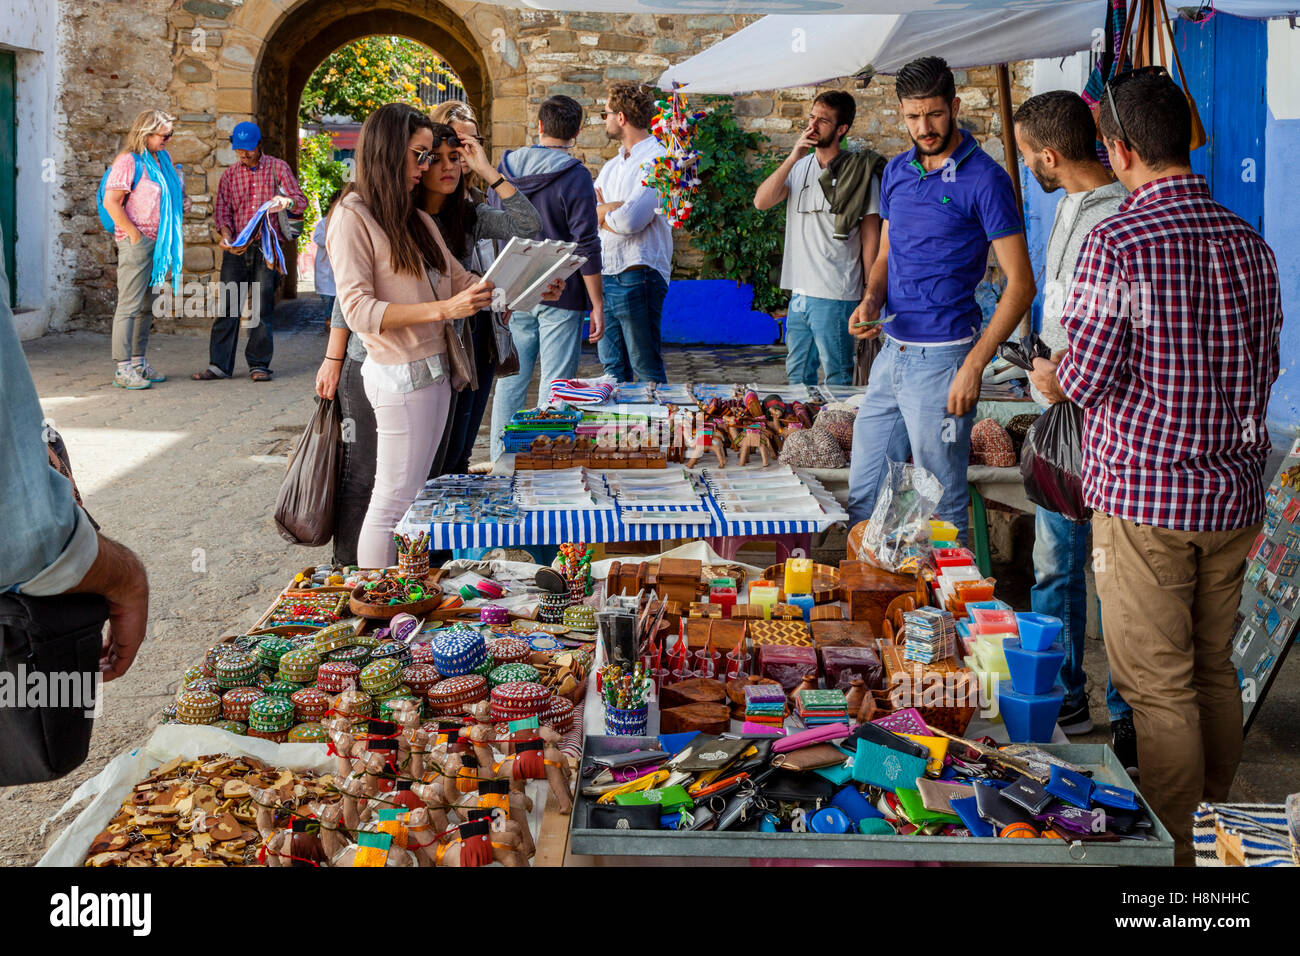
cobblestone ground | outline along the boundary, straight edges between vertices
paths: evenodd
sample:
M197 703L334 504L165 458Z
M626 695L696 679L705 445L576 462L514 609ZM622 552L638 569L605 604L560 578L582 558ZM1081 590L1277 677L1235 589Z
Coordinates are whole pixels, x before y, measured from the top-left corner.
M307 549L287 543L275 530L272 514L289 443L299 434L312 412L314 376L325 346L315 297L309 296L279 306L273 383L252 384L240 354L235 380L195 383L188 376L207 364L207 335L156 335L150 345L150 362L172 379L141 393L112 388L109 337L85 332L47 336L24 346L47 415L66 439L86 504L105 532L140 553L150 573L151 598L148 640L131 672L105 689L104 715L96 721L89 760L66 778L48 784L0 790L0 864L34 863L68 819L61 818L42 826L79 784L96 774L111 757L144 741L158 712L172 697L180 674L215 640L251 625L296 568L328 559L329 548ZM1300 750L1300 726L1286 718L1300 702L1300 660L1293 659L1278 677L1252 734L1236 790L1243 799L1273 799L1300 788L1295 756ZM672 381L783 380L783 350L778 347L667 349L666 361ZM1105 663L1100 642L1089 643L1089 666L1094 686L1104 686ZM599 374L593 349L583 356L581 374ZM1099 694L1094 694L1094 720L1105 722ZM475 459L486 457L486 429L480 435Z

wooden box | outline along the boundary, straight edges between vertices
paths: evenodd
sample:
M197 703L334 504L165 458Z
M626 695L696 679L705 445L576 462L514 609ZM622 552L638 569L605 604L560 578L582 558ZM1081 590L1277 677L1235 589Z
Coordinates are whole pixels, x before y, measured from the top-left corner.
M853 645L872 647L877 643L877 634L868 621L846 621L818 620L811 623L811 629L814 645L819 648L826 646Z
M755 648L766 645L780 645L813 647L809 626L801 621L791 621L759 620L748 622L748 632Z
M915 707L928 725L962 737L979 707L979 681L973 673L950 658L928 664L904 660L902 645L889 641L880 641L878 645L880 657L885 669L889 705L896 709Z
M865 562L846 561L840 564L839 598L848 606L848 618L853 621L868 621L876 634L881 633L881 626L887 606L895 598L905 594L917 594L918 582L914 575L903 575L883 570Z
M722 606L702 602L691 602L688 608L688 616L692 618L722 619Z
M660 594L687 607L695 601L701 590L702 562L695 560L665 558L660 561L655 583Z
M746 633L746 620L724 619L710 621L709 634L709 641L714 649L721 652L725 655L744 642Z

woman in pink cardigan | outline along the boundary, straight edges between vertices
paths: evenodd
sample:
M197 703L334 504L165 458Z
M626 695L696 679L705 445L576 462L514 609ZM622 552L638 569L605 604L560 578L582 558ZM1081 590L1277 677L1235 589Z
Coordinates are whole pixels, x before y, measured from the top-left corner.
M435 129L428 116L405 104L386 104L365 119L357 146L354 189L337 205L328 230L327 251L335 272L337 293L347 325L359 336L368 354L360 373L378 425L375 485L358 541L357 560L362 567L387 567L395 562L394 528L425 482L448 419L452 395L446 361L445 323L473 315L490 305L492 285L467 272L449 252L431 217L416 208L412 195L448 128Z

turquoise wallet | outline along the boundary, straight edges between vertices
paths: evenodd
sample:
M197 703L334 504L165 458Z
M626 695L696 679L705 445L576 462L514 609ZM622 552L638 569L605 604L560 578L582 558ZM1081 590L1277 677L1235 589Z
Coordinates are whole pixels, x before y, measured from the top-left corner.
M917 777L925 777L927 764L925 759L861 739L858 739L852 769L852 779L893 792L899 787L914 788Z

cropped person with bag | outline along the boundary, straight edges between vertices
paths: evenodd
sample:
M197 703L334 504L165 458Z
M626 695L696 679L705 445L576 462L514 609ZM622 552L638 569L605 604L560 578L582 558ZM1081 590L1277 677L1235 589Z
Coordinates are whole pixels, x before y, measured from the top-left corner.
M422 208L433 217L449 248L465 268L481 276L490 267L495 256L494 240L531 237L541 229L540 215L529 199L492 166L483 148L476 121L469 106L456 100L440 104L432 115L436 124L446 123L458 136L459 147L449 141L440 147L417 192ZM431 475L465 473L490 395L498 359L494 323L502 322L488 310L456 324L463 337L472 345L477 384L456 394L452 419ZM494 191L501 208L490 205L482 192L469 186L470 175L476 175L481 185Z
M52 464L48 445L42 439L43 413L10 312L7 280L0 260L0 541L0 670L10 675L45 673L47 688L90 685L96 672L107 682L127 672L144 638L148 604L148 583L144 566L130 550L96 531L90 518L77 503L74 483ZM48 781L72 771L86 759L91 731L93 703L84 699L71 702L46 701L44 706L0 706L0 786Z
M1199 802L1226 800L1242 754L1242 690L1231 658L1233 631L1249 550L1264 517L1264 468L1271 446L1265 419L1271 388L1279 373L1282 312L1277 265L1272 250L1249 224L1213 200L1205 180L1190 168L1193 123L1185 95L1161 67L1150 67L1114 76L1104 91L1098 126L1116 176L1131 192L1115 214L1092 229L1083 245L1062 316L1069 348L1057 367L1040 358L1030 380L1049 402L1070 401L1083 408L1082 471L1084 503L1093 509L1092 536L1104 638L1114 685L1132 708L1143 794L1175 839L1175 862L1193 863L1192 816Z
M358 540L357 563L367 567L386 567L396 559L392 531L428 476L450 414L451 394L471 381L473 374L453 322L489 307L493 287L466 270L450 253L432 219L415 205L413 192L436 155L436 141L455 134L449 127L436 127L426 115L405 104L387 104L370 115L363 125L356 154L357 168L353 189L338 205L326 239L344 319L367 351L360 373L376 422L375 484ZM558 283L547 294L558 295Z

